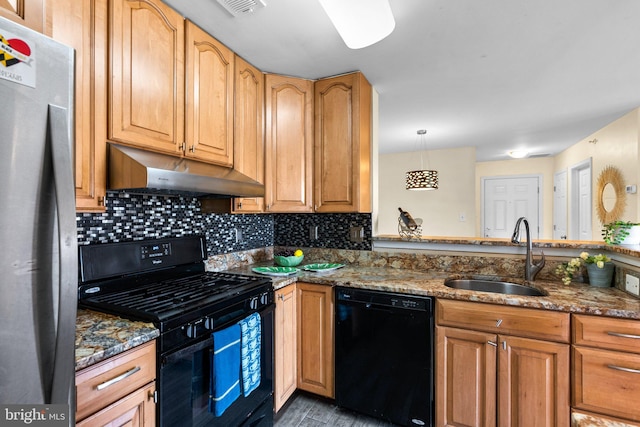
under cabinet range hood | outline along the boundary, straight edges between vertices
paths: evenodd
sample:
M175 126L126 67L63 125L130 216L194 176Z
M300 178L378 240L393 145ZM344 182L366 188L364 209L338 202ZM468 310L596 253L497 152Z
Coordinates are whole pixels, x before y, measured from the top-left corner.
M189 159L151 152L131 147L109 143L109 190L123 191L133 193L181 194L197 197L208 195L247 197L264 197L264 185L231 168L224 167Z

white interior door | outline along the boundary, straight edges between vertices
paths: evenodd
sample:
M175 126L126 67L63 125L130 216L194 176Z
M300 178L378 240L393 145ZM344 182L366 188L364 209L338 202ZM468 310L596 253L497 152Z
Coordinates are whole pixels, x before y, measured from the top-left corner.
M567 214L568 208L567 191L568 193L567 184L567 171L565 170L554 174L554 191L553 214L553 240L567 239Z
M592 177L591 158L576 165L571 168L571 202L570 229L570 239L575 240L593 240L592 231Z
M524 176L522 177L493 177L483 178L482 220L485 237L498 238L511 238L518 217L526 217L529 223L532 238L539 238L540 222L540 195L539 191L541 176Z

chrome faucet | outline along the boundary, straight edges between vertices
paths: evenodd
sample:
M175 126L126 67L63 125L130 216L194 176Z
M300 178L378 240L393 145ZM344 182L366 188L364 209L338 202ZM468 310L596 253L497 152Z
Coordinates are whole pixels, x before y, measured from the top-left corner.
M538 273L545 265L545 257L543 252L541 250L541 261L537 264L533 262L532 247L532 243L529 226L528 222L525 217L521 217L517 220L511 240L512 243L519 244L520 224L524 222L526 234L526 246L525 273L525 281L533 281Z

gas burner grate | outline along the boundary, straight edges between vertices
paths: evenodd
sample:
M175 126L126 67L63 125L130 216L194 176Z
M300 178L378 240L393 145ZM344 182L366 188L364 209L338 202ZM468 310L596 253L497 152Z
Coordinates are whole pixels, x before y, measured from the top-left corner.
M196 309L203 306L213 304L244 292L265 282L261 278L223 273L208 272L194 276L177 278L151 284L146 286L112 293L107 293L84 299L85 304L97 305L115 312L126 313L152 320L162 321Z

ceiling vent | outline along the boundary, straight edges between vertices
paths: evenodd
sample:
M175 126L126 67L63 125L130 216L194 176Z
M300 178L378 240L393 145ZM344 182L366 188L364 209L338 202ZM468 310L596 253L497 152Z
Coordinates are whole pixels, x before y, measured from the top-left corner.
M232 16L246 15L254 12L256 8L262 8L266 6L266 3L262 0L217 0L219 4L223 6Z

